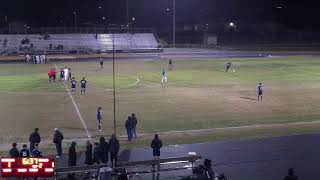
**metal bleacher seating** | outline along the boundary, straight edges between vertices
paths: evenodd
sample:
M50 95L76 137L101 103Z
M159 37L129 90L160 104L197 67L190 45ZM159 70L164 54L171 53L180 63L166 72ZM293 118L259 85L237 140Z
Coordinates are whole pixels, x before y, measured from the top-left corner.
M156 38L153 33L118 33L114 34L49 34L48 38L44 38L44 35L36 34L12 35L6 35L0 34L0 52L12 52L17 53L26 51L52 51L56 50L68 52L72 51L81 52L81 51L91 53L102 52L106 52L114 49L118 51L129 51L154 50L158 49L158 43ZM26 44L22 44L22 41L27 38L29 42ZM7 42L5 46L4 44L5 40Z
M119 169L124 168L128 170L128 174L145 174L157 172L163 172L181 170L193 170L194 168L195 162L202 159L202 157L198 155L188 155L190 156L178 157L168 158L157 160L136 161L132 162L121 162L117 163L117 169ZM106 167L106 165L99 165L82 166L68 167L62 167L56 168L55 172L57 178L62 175L65 174L74 173L97 172L99 168ZM186 164L190 164L191 165L186 165Z

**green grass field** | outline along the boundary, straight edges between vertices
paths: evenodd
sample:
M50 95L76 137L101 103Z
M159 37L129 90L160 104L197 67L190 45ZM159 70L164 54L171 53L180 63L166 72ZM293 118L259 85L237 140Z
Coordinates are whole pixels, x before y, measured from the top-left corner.
M142 134L139 139L131 143L122 141L124 146L148 146L152 133L160 132L166 143L187 143L226 139L260 137L318 132L320 127L320 97L318 93L320 89L320 57L292 57L286 58L232 59L234 72L224 73L224 64L229 60L225 59L191 60L184 60L174 61L174 71L168 71L168 84L162 87L160 83L161 79L162 61L123 61L116 61L116 117L118 134L121 139L125 139L124 123L128 115L134 112L138 118L138 133ZM67 139L82 139L87 137L77 113L63 84L59 82L49 83L47 77L47 70L55 65L50 63L43 65L19 64L0 64L0 114L1 118L0 141L4 150L7 143L18 142L27 142L29 135L35 127L39 127L43 140L50 144L53 134L53 128L59 127ZM58 67L71 67L73 74L79 83L82 77L86 77L88 84L88 92L84 94L77 93L73 96L90 133L95 137L102 135L110 136L113 130L112 62L106 62L103 70L99 70L98 63L94 62L57 62ZM97 132L96 110L98 106L102 106L104 118L102 133ZM264 98L262 102L256 101L256 88L258 80L264 84ZM198 131L189 131L212 128L217 129Z

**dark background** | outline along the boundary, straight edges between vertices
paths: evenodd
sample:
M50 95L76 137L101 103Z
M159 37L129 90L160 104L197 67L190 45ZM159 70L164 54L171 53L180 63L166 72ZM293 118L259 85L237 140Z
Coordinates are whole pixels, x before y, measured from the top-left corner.
M281 32L288 32L300 37L314 36L314 33L320 29L318 6L317 1L307 0L302 1L294 0L176 0L176 23L178 32L187 31L204 31L222 36L228 33L236 34L253 33L259 31L260 34L278 34L275 36L280 36ZM19 21L24 23L32 28L37 27L74 27L75 11L78 26L99 26L120 27L127 24L126 5L126 0L8 0L2 0L0 8L0 27L5 28L11 23ZM135 17L135 21L130 23L130 27L135 27L154 28L161 36L165 36L169 39L170 33L164 34L172 30L172 0L129 0L129 18ZM237 25L236 29L228 29L227 24L232 21ZM165 11L168 7L171 11Z

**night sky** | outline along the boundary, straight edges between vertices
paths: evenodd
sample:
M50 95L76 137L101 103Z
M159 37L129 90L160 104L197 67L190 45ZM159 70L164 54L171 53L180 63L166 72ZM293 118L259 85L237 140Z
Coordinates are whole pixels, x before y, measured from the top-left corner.
M319 28L318 17L318 7L316 1L306 0L302 1L292 0L176 0L177 12L177 23L184 24L192 23L205 24L213 24L219 21L234 21L238 23L244 23L251 24L269 22L277 22L282 24L289 28ZM73 12L76 11L78 25L91 22L91 24L98 24L103 22L102 17L106 17L107 24L124 24L126 15L126 0L2 0L0 8L0 22L4 22L7 16L8 22L20 21L24 21L33 27L44 26L72 26L74 21L74 16ZM136 26L143 27L152 27L156 25L168 23L171 17L170 12L166 12L166 8L172 8L172 0L129 0L129 7L130 17L136 17Z

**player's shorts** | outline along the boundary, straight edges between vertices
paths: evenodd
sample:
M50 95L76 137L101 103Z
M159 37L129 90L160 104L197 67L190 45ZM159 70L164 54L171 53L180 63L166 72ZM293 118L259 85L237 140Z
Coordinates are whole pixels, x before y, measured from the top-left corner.
M64 75L62 74L61 73L60 78L64 78Z
M153 156L160 156L160 149L153 149Z
M81 88L86 88L86 85L81 85Z
M260 96L263 94L262 91L259 91L258 94Z
M71 88L76 88L76 85L72 85Z
M162 76L162 79L165 81L167 81L167 76Z

